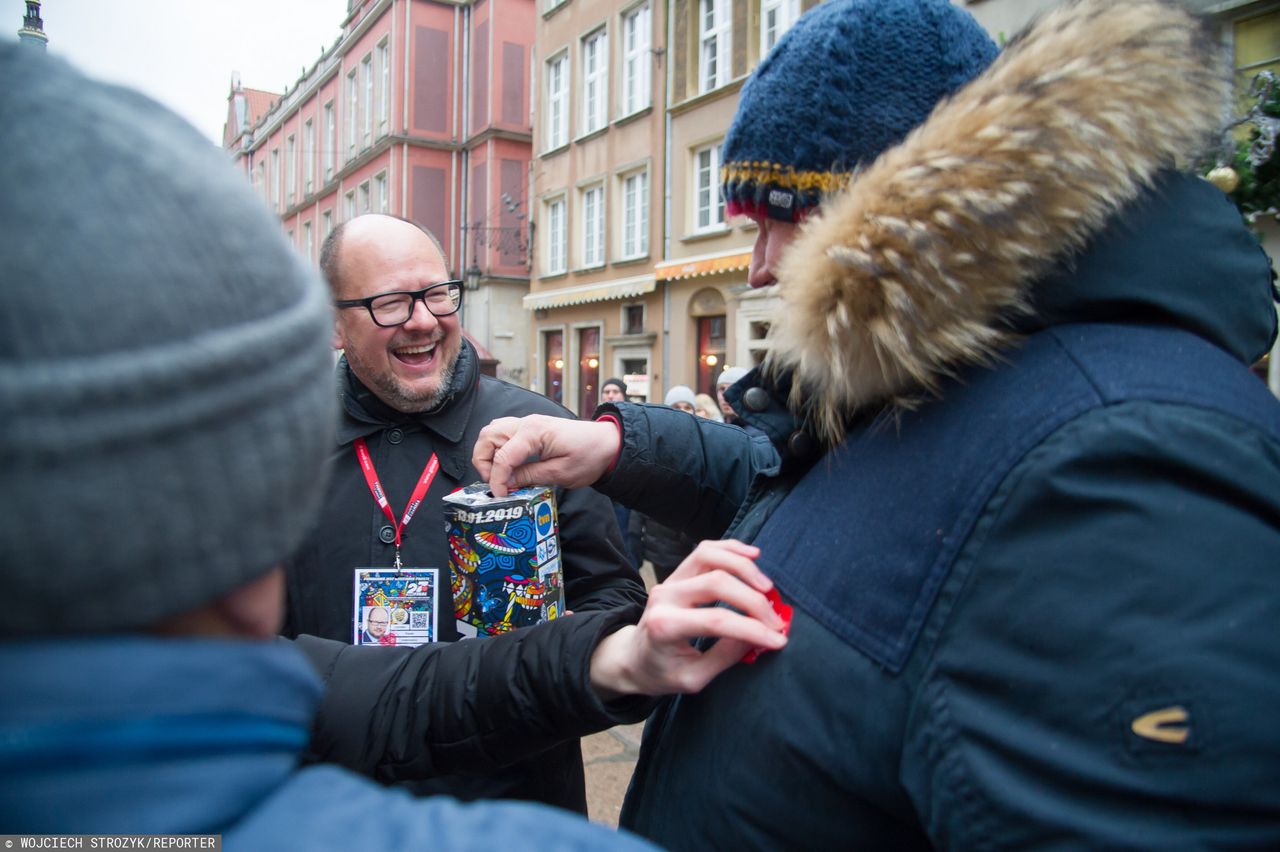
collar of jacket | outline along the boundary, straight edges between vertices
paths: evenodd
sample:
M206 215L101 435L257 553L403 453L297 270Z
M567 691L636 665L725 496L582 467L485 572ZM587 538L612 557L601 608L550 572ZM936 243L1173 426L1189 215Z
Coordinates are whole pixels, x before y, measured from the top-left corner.
M743 423L755 427L765 433L776 447L782 448L787 438L802 426L802 422L786 406L791 374L766 375L758 368L753 368L748 374L725 390L725 398Z
M434 433L450 444L456 444L462 440L474 406L480 376L478 358L472 345L464 337L448 392L440 404L430 411L415 413L400 412L385 404L357 378L351 370L345 356L338 361L337 374L342 415L338 430L338 445L344 447L360 437L366 437L392 426L417 425Z
M778 452L783 472L804 468L813 463L823 452L822 442L809 424L791 412L787 404L791 383L791 373L768 375L757 367L725 391L725 397L737 414L740 425L757 429L767 437Z
M1033 285L1111 225L1115 215L1151 188L1160 170L1172 162L1188 162L1218 128L1230 78L1209 27L1168 0L1082 0L1057 7L1012 41L987 71L938 108L901 143L885 152L809 218L778 270L780 309L771 330L771 351L764 372L791 376L788 403L826 443L837 443L851 417L886 404L910 405L940 391L943 380L968 364L999 364L999 352L1016 341L1014 322L1034 311ZM1162 283L1144 275L1140 286L1157 289Z

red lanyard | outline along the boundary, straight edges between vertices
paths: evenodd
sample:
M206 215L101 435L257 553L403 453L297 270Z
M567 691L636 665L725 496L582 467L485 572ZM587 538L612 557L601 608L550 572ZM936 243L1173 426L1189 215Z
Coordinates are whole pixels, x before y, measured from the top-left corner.
M422 501L439 469L437 454L433 453L425 466L409 500L401 520L397 522L377 475L364 438L357 438L354 443L359 463L371 493L383 512L391 522L395 532L395 569L401 568L400 549L403 529L407 526Z

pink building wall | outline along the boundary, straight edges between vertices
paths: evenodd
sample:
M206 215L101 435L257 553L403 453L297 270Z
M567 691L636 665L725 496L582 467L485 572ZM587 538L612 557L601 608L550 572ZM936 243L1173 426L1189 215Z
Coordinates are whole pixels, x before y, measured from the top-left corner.
M336 225L350 217L348 195L354 196L357 214L364 211L364 185L369 184L369 210L379 210L378 178L385 179L385 211L415 220L438 235L447 250L455 274L476 263L484 276L527 279L527 192L530 151L529 60L536 13L535 0L486 0L460 5L429 0L366 0L347 17L342 38L250 129L238 137L228 133L230 151L302 250L306 224L311 225L313 261L318 257L325 211ZM390 51L385 130L375 110L368 133L362 107L370 92L362 63L369 57L375 105L383 100L378 47L384 40ZM312 121L311 182L308 190L306 121ZM357 89L355 112L351 108L348 78L354 70ZM333 104L334 126L327 134L324 106ZM355 145L351 145L351 116L355 118ZM332 173L327 175L325 163L332 158Z
M532 130L530 112L530 59L534 31L532 16L513 13L533 4L501 0L480 0L472 6L466 108L468 132L468 170L462 177L467 186L467 215L464 221L467 260L489 276L528 278L528 168Z

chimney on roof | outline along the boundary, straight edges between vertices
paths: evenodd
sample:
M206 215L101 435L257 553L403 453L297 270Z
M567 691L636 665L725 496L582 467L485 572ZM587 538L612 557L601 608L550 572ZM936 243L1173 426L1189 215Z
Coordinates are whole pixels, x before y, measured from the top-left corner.
M40 16L40 0L26 0L26 14L23 20L23 26L18 32L20 42L32 45L46 50L48 38L43 29L43 22Z

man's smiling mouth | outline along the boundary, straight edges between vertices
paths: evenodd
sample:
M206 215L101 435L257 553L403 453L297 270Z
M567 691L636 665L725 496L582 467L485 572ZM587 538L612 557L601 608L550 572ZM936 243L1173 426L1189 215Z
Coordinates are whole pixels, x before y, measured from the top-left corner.
M397 359L411 365L420 366L430 362L438 346L438 342L428 344L399 347L391 350Z

